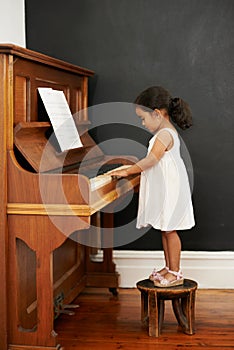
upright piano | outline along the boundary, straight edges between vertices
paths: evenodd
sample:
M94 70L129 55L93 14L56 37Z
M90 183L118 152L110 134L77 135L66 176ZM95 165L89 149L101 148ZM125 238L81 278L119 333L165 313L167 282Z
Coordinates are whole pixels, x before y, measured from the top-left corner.
M112 257L113 207L133 189L137 189L139 182L139 176L130 176L128 181L118 185L118 180L106 175L100 175L94 172L102 166L110 167L135 163L136 159L130 156L106 156L89 134L88 129L90 122L88 118L88 79L94 75L93 71L15 45L3 44L0 47L0 171L0 242L1 246L0 263L0 272L2 280L2 286L0 290L0 310L1 316L0 339L0 348L14 350L30 349L45 350L60 349L54 329L54 319L65 304L70 304L85 286L106 287L113 291L118 287L118 277ZM78 118L74 120L84 146L61 154L56 149L56 145L47 138L51 125L43 110L38 92L38 87L47 87L63 91L73 115L82 110ZM97 245L99 245L98 236L104 226L108 233L101 238L107 241L101 244L103 255L102 262L91 259L96 249L92 231L96 229ZM100 210L107 206L111 208L100 216Z

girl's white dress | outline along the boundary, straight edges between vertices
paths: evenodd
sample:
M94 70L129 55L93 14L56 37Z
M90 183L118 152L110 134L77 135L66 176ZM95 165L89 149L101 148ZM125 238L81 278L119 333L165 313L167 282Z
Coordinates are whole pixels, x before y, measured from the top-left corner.
M169 128L164 128L155 134L151 139L149 143L148 152L149 153L159 133L163 130L168 130L173 138L173 145L171 149L165 152L162 158L152 167L142 172L141 177L139 195L139 202L136 228L151 226L162 231L183 230L189 229L195 225L194 215L193 210L190 187L188 179L188 175L183 161L180 154L180 141L177 132Z

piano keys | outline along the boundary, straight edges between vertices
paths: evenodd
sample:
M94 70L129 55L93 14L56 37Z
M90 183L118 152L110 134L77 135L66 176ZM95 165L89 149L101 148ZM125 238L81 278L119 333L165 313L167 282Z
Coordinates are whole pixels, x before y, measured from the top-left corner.
M90 184L91 188L91 191L97 190L98 189L109 183L112 183L114 179L113 178L110 174L112 170L122 170L127 168L132 165L124 165L120 163L116 163L118 164L112 164L105 167L97 172L97 176L91 177L89 177Z
M54 305L58 300L68 305L87 286L106 287L112 290L118 288L118 275L112 257L112 247L103 248L103 261L97 263L90 258L95 248L81 244L77 238L82 231L88 236L91 226L99 229L100 211L107 206L114 208L130 191L137 190L139 183L139 176L135 175L122 182L109 176L108 171L101 175L96 171L103 166L126 166L136 162L135 157L127 156L112 157L105 155L88 133L89 120L87 111L88 101L88 79L94 75L93 71L26 49L4 43L0 48L0 118L1 140L0 177L2 189L0 220L0 242L4 250L0 257L0 271L4 281L0 293L0 308L2 312L2 326L0 330L0 348L14 350L25 349L50 350L59 348L54 330ZM83 109L82 118L75 122L81 136L84 147L59 154L46 135L46 131L51 127L42 110L37 89L41 87L47 87L63 91L66 97L73 115ZM113 213L109 212L102 215L103 219L101 226L108 227L110 240L113 228Z

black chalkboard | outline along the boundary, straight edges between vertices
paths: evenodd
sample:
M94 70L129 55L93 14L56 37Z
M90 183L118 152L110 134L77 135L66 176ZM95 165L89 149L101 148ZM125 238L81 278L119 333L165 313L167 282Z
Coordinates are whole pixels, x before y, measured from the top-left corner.
M97 73L90 81L89 102L92 106L105 103L118 102L131 103L139 92L151 85L162 85L171 91L172 95L182 97L189 103L193 113L194 123L193 128L180 133L191 155L194 174L194 183L193 198L196 217L196 226L189 231L181 232L184 250L234 250L233 218L234 208L234 188L233 184L234 174L234 120L233 116L234 106L234 47L233 43L234 31L233 21L234 15L234 0L228 0L99 0L69 0L69 2L53 0L26 0L26 27L28 48L92 69ZM140 238L121 249L161 249L160 234L151 230ZM97 142L101 142L119 129L98 126L91 131ZM127 212L116 217L117 223L137 211L137 197L129 206ZM147 134L134 133L130 126L124 131L140 139L140 143L147 143ZM117 122L116 117L111 123Z

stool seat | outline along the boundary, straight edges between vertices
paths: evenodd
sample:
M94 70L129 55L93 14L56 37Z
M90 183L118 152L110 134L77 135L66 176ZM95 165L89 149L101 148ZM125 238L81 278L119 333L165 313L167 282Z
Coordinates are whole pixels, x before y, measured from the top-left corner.
M164 317L164 307L165 309L164 300L172 300L173 310L178 323L182 328L183 332L191 335L195 333L194 327L195 319L195 296L197 288L197 282L189 279L184 279L183 285L172 287L167 287L163 288L155 287L153 281L147 279L137 282L136 286L141 293L141 319L143 323L149 324L149 336L158 337L160 334Z

